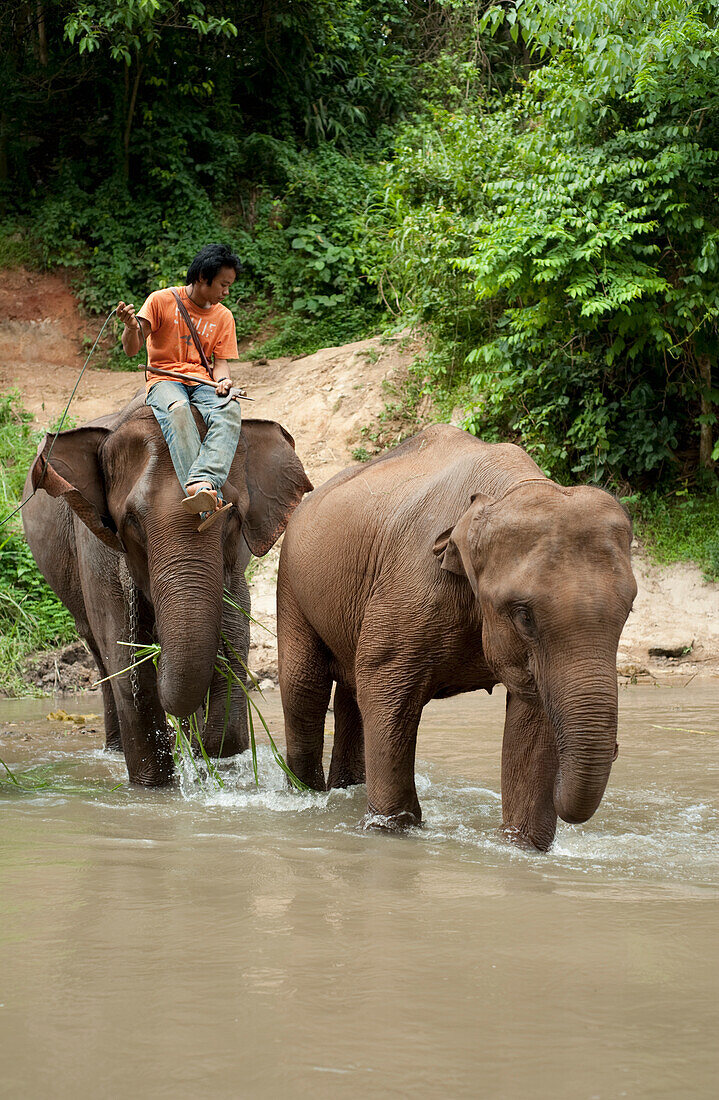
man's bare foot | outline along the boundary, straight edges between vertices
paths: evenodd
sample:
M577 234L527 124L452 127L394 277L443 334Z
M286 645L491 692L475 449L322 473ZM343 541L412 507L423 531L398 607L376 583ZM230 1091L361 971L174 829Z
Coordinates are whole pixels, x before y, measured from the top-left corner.
M197 481L199 482L188 483L186 487L188 495L192 496L202 489L206 489L213 492L212 484L208 481Z

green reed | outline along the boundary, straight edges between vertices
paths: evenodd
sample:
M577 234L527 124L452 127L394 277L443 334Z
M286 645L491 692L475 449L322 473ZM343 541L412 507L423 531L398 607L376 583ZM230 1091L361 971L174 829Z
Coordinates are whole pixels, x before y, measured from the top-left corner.
M292 787L299 791L306 791L310 788L294 774L277 747L262 712L252 698L246 685L232 667L227 657L220 656L220 664L214 666L219 674L225 676L230 687L233 680L240 686L245 695L248 708L248 721L255 785L259 785L257 766L257 760L256 741L253 716L254 709L266 733L275 760L287 777ZM223 633L222 640L245 672L261 696L262 692L256 679Z
M85 783L69 786L45 777L52 769L52 765L40 765L20 771L13 771L1 757L0 764L6 774L0 776L0 789L3 785L23 794L32 794L40 792L65 795L71 794L94 795L104 788ZM109 788L108 794L118 790L123 784L119 783Z
M229 658L223 654L219 654L214 670L226 680L225 706L221 741L218 755L221 755L229 719L233 684L238 685L246 697L252 766L255 785L259 788L259 778L254 713L258 718L267 736L274 759L285 774L291 786L298 791L310 790L292 771L276 745L264 716L251 695L248 686L233 668ZM219 790L225 787L217 766L207 754L202 738L198 714L193 714L186 720L167 714L167 721L174 734L173 758L177 768L190 763L201 786L205 781L197 763L196 753L193 745L197 746L212 784ZM151 660L157 669L161 650L158 642L141 645L121 641L117 643L133 648L135 660L128 666L96 683L98 684L128 672ZM259 683L226 636L221 634L223 644L241 667L254 688L262 695ZM257 622L225 591L225 601L247 615L251 622ZM210 693L208 689L204 707L204 720L208 718Z
M48 765L19 772L14 772L4 760L0 757L0 765L4 770L6 774L0 777L0 785L4 784L12 786L18 791L24 793L34 793L41 790L46 790L50 785L50 780L41 778L41 771L47 771Z

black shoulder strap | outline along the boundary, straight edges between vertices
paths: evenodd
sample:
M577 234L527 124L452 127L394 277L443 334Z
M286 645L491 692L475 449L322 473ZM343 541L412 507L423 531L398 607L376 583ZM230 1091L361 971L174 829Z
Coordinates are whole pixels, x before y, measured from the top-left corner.
M203 348L198 334L190 315L180 297L173 287L171 291L176 301L179 311L187 326L201 360L202 365L209 375L210 378L214 380L212 369Z

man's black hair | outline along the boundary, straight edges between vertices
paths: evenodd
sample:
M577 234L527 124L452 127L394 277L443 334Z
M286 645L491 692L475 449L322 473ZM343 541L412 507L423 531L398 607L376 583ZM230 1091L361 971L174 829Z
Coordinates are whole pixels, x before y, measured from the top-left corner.
M212 282L223 267L233 268L237 276L242 272L242 264L238 257L233 253L228 245L220 244L208 244L193 259L188 269L186 280L187 285L199 282L201 277L208 282Z

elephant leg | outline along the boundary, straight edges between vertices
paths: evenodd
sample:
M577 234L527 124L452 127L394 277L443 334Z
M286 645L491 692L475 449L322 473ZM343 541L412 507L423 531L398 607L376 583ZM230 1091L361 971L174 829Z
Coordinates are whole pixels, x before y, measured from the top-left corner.
M107 750L122 752L120 725L111 684L107 679L108 672L91 632L86 624L84 629L80 631L94 659L98 672L98 678L103 681L101 685L103 700L105 739L105 746Z
M103 682L101 686L102 690L104 709L105 744L106 750L122 752L122 743L119 719L111 686L108 682Z
M108 713L116 720L119 737L115 743L124 752L130 783L146 786L165 786L172 781L174 768L171 743L165 714L160 704L157 689L157 673L152 661L146 661L136 666L135 673L137 677L133 691L133 674L121 671L128 665L128 649L118 645L116 639L123 636L124 624L124 609L121 603L113 609L111 605L111 590L108 585L108 600L102 622L98 622L95 636L105 674L111 677L108 683L111 693L111 706L106 706L106 722ZM139 644L146 644L153 638L148 622L140 626Z
M95 559L90 557L82 573L90 633L93 639L93 651L99 653L99 665L110 678L113 705L106 709L106 716L116 717L120 742L125 757L130 783L146 786L163 786L171 783L173 776L172 748L165 715L159 701L156 670L152 661L146 661L136 666L136 691L132 687L133 675L127 671L129 651L126 646L118 644L118 639L129 637L125 595L117 573L115 555L110 555L105 575L101 575ZM142 645L153 641L153 612L140 592L137 643ZM102 599L97 598L94 587L101 582Z
M365 782L364 739L361 714L355 698L350 688L341 682L337 682L334 700L334 719L335 727L332 754L328 779L328 788L345 787Z
M420 824L422 816L414 779L416 737L423 704L407 670L397 671L384 664L381 670L377 668L357 679L357 700L361 714L364 732L368 810L364 822L365 826L397 830Z
M210 687L210 704L202 740L209 756L226 757L245 751L249 745L247 710L247 667L250 638L249 614L250 610L249 589L242 568L236 568L230 580L228 586L234 600L244 611L223 603L222 634L219 653L227 661L218 661L219 672L215 670Z
M278 602L278 633L279 679L285 724L287 763L296 776L313 789L325 790L325 780L322 760L325 722L332 686L328 653L323 643L295 606L290 607L293 598L289 594Z
M545 851L550 847L555 833L557 817L553 800L554 785L558 767L558 755L554 730L540 702L527 702L508 693L502 753L501 783L502 793L503 831L506 837L519 845Z
M130 650L117 642L130 638L130 629L127 585L122 583L118 556L105 548L89 531L85 537L81 531L78 540L78 562L84 605L87 611L88 640L99 667L108 678L113 702L106 702L106 719L116 745L115 729L119 727L119 741L125 757L130 783L146 786L165 786L173 780L172 749L165 715L158 698L156 669L150 660L136 666L136 691L132 685L134 678L126 669L129 663ZM138 618L135 642L141 646L153 641L154 612L142 593L138 589Z
M86 620L84 624L77 623L78 633L85 641L97 666L98 674L98 680L102 681L100 688L102 692L102 709L104 721L104 747L115 752L122 752L122 738L120 734L120 720L118 716L118 708L114 704L114 698L111 685L107 678L109 674Z
M121 740L127 766L129 781L134 784L150 787L167 785L172 782L174 766L170 736L168 732L166 719L158 698L156 682L156 672L152 662L147 661L136 668L139 689L134 698L129 673L116 676L111 680L113 694L121 732Z

